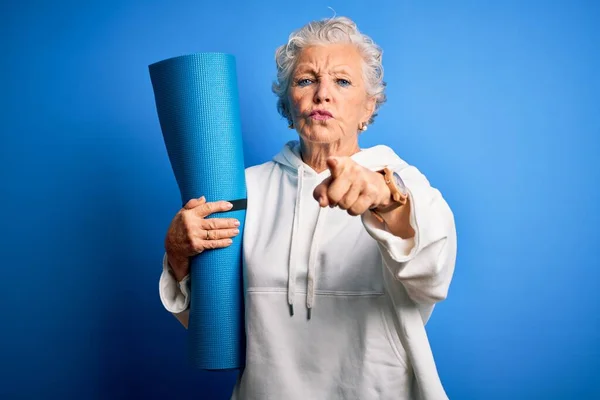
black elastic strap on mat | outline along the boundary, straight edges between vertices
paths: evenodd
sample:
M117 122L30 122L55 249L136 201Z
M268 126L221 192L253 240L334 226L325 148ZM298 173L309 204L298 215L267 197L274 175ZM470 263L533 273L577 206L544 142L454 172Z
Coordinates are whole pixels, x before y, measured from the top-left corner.
M231 209L227 211L232 211L245 210L247 207L247 199L239 199L235 200L230 200L229 203L231 203L233 205L232 209Z

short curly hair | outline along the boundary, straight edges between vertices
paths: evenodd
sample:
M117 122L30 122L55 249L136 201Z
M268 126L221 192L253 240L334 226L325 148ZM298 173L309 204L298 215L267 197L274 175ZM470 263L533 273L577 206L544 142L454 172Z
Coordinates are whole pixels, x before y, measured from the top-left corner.
M368 94L376 99L375 111L367 123L372 124L377 114L376 112L386 100L385 89L386 84L383 80L382 49L368 36L360 32L354 22L346 17L335 17L318 21L313 21L290 34L287 44L278 47L275 53L275 58L277 70L277 80L272 84L272 89L278 98L277 103L277 110L291 125L292 121L287 96L290 80L299 54L304 48L314 45L341 43L352 43L357 47L363 58L363 74Z

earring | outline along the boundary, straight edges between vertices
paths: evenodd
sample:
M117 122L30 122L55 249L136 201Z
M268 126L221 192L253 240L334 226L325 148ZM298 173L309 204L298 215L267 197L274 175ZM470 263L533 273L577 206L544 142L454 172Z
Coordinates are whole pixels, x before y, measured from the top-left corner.
M364 132L365 131L368 129L368 124L365 122L364 122L360 125L359 130L360 130Z
M290 122L288 126L289 129L294 129L294 125L293 122Z

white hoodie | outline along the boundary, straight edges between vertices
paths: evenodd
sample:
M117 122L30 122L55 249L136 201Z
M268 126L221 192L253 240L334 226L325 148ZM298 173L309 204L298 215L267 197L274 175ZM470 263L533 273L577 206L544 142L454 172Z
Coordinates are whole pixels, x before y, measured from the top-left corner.
M339 208L321 208L313 196L314 188L331 174L327 170L318 174L300 159L298 141L291 141L272 161L246 169L248 202L243 239L244 247L246 329L247 339L246 365L233 391L232 400L250 400L419 399L448 399L439 378L424 326L433 311L434 304L446 298L455 265L456 237L453 214L442 196L417 169L400 159L389 147L380 146L364 149L351 157L359 164L375 171L388 166L398 172L408 189L411 202L411 223L415 231L414 239L404 240L392 234L369 212L355 218ZM187 278L179 287L168 271L166 256L160 281L160 295L166 310L177 314L188 307Z

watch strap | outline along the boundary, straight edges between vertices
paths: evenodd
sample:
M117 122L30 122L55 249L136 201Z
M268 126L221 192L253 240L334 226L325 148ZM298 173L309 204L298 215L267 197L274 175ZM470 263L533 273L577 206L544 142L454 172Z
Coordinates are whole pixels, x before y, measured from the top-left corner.
M391 199L391 203L386 207L382 209L378 207L372 210L377 214L385 213L393 210L405 204L407 201L408 196L402 192L400 188L397 185L394 176L394 171L388 167L385 167L384 169L377 171L383 175L386 184L390 191Z

